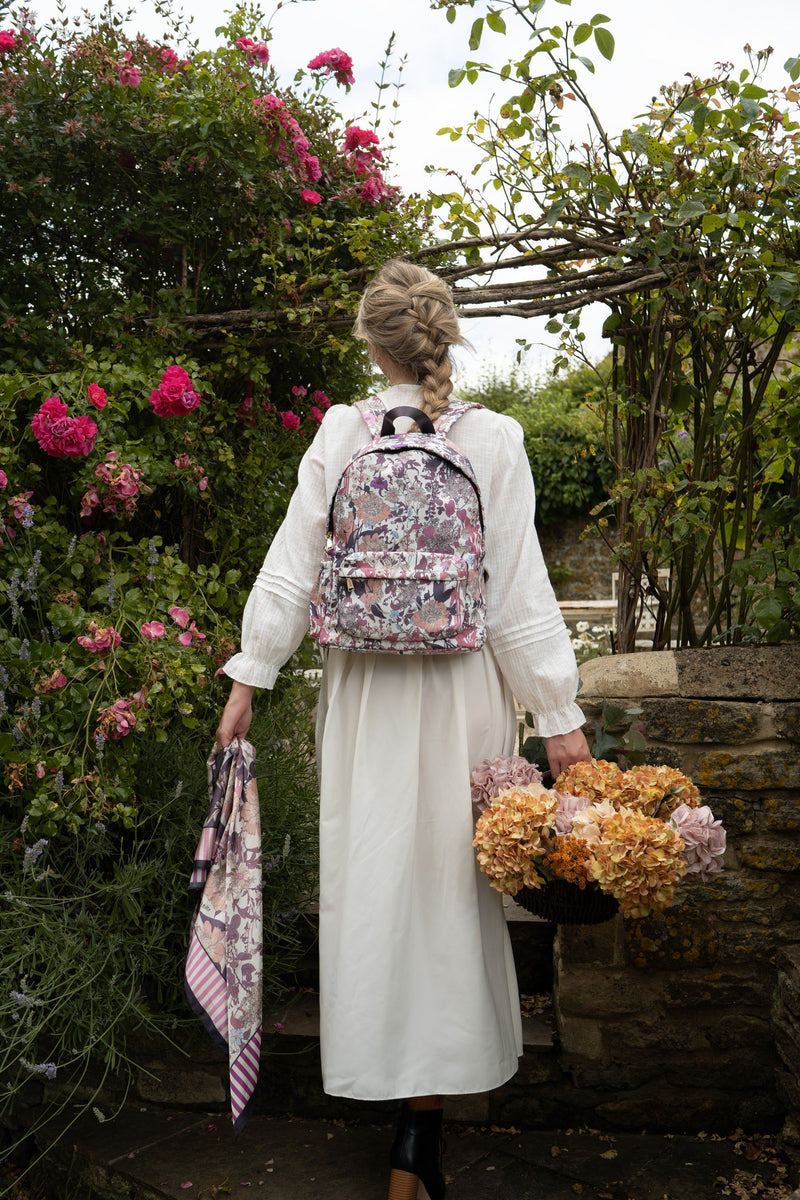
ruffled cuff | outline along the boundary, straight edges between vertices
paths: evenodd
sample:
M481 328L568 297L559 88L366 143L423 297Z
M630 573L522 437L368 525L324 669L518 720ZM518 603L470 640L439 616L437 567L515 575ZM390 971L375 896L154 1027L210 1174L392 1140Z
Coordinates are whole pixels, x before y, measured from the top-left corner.
M276 665L268 664L240 651L225 663L222 670L229 678L244 684L266 689L273 689L280 668Z
M538 736L544 738L568 733L583 726L586 718L577 703L570 703L564 707L544 713L533 713L535 729Z

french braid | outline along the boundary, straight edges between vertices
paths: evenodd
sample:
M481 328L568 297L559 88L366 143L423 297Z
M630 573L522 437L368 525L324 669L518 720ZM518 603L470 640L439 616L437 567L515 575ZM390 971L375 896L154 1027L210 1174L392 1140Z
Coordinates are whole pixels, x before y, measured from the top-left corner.
M407 367L414 375L422 388L422 408L434 420L447 410L452 389L452 364L449 351L451 345L464 344L450 291L445 283L431 272L414 264L397 259L387 262L365 290L359 309L355 330L356 334L384 352L392 361Z

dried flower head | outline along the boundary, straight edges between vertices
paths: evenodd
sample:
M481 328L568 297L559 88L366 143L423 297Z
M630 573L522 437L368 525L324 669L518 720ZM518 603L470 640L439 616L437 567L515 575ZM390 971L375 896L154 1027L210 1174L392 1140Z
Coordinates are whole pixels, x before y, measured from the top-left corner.
M538 864L549 848L549 837L554 827L558 801L554 792L544 790L535 795L518 787L512 787L501 793L478 819L473 845L477 851L478 864L496 890L514 895L523 887L540 888L545 880L538 870Z

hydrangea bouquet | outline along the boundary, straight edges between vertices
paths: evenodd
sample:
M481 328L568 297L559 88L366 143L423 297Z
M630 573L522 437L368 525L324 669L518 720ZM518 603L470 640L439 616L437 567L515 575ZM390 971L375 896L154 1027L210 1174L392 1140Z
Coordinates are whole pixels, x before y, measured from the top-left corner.
M539 915L549 915L547 898L571 896L574 915L556 915L555 920L604 920L618 909L624 916L640 918L661 910L673 902L676 883L685 878L707 883L721 871L726 844L726 832L709 807L700 804L700 792L682 772L666 766L637 766L624 772L617 764L603 760L576 763L558 776L552 789L544 787L540 771L523 758L516 756L482 761L472 772L472 800L477 819L474 841L478 862L494 889L511 895ZM582 893L609 898L594 911L601 915L581 917L592 906L580 903Z

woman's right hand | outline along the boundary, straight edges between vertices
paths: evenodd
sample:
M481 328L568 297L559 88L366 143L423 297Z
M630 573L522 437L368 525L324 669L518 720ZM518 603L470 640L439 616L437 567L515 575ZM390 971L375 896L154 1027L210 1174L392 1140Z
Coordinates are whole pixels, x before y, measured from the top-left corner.
M229 699L222 714L215 736L216 743L223 748L227 747L235 738L246 736L252 720L252 697L255 687L234 681Z

